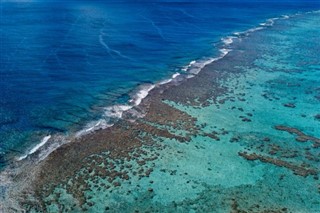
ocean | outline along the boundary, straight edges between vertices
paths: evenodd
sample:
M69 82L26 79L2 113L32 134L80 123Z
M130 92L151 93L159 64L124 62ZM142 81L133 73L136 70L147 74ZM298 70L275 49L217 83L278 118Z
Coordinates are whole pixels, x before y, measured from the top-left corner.
M152 1L108 1L8 1L1 1L1 32L0 161L1 165L0 184L0 211L55 212L305 212L318 213L320 208L319 197L320 97L319 89L320 1L314 1Z

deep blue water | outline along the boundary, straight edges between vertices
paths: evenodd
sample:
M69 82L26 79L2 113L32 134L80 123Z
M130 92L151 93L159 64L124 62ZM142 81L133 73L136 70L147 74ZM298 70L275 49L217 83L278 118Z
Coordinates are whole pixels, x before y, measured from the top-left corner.
M246 30L255 26L269 18L281 15L320 9L320 1L286 1L252 1L170 2L121 1L117 3L108 1L70 1L66 2L30 1L1 1L1 61L0 65L1 79L0 110L0 151L2 156L21 155L38 143L47 134L66 134L82 129L91 121L99 120L101 116L109 122L104 115L105 107L114 105L127 103L138 86L159 81L168 78L177 72L183 73L182 68L191 61L207 57L214 57L219 55L218 47L222 38L234 32ZM7 159L1 156L0 163L4 163Z

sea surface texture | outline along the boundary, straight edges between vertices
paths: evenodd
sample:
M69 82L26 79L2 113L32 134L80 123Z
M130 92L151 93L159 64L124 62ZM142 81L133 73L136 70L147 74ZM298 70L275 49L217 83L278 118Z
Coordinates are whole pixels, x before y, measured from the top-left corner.
M6 180L0 175L0 207L9 206L11 210L34 212L95 212L275 212L320 213L320 13L318 2L243 2L229 1L205 3L194 2L182 3L71 3L2 3L1 36L1 145L3 166L14 161L15 174ZM45 149L52 149L64 143L59 141L72 140L47 156Z
M212 57L217 57L221 54L219 50L222 38L234 32L250 29L269 18L292 13L314 10L319 7L319 3L302 1L278 2L233 1L189 2L160 2L132 1L111 2L105 1L24 1L6 0L1 2L1 56L0 70L1 80L0 111L0 163L2 167L16 159L23 159L35 152L48 142L56 144L45 149L53 149L74 137L84 134L96 129L108 127L116 121L128 107L137 105L148 92L151 84L163 81L178 73L184 74L198 72L203 63ZM186 72L187 65L194 60L200 62Z

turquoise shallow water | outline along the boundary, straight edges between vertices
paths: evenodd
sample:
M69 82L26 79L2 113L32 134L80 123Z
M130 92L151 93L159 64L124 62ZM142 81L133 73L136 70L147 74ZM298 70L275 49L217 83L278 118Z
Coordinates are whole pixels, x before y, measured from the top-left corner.
M81 182L81 176L88 177L88 168L83 168L66 183L62 183L54 189L52 194L44 198L48 212L77 212L82 211L95 212L237 212L243 210L250 212L320 212L320 183L319 179L320 157L319 147L316 146L320 137L320 88L320 54L320 31L318 27L320 13L307 13L277 20L274 26L239 37L228 48L233 50L225 57L208 68L230 73L230 77L219 80L219 84L228 90L225 94L219 97L217 102L208 99L210 104L202 107L189 106L169 100L164 100L165 103L188 114L197 119L197 126L201 127L201 134L193 135L189 143L181 143L174 139L162 138L153 138L155 145L143 147L144 153L142 160L157 154L158 158L143 165L139 164L139 158L124 162L108 159L109 153L101 153L86 159L103 170L109 168L109 164L95 160L101 158L113 163L118 171L126 171L129 175L129 180L117 180L121 185L114 186L109 184L108 180L90 171L88 178ZM67 188L79 182L85 183L85 187L79 189L87 201L82 205ZM278 125L297 129L309 138L303 141L297 140L297 133L279 130ZM191 130L162 126L158 128L166 128L176 135L183 134ZM134 174L141 169L153 168L152 172L145 178ZM262 158L250 161L238 153L255 154ZM304 169L312 169L315 173L304 175L300 172ZM219 138L209 137L209 133L214 133ZM163 148L158 150L156 145Z

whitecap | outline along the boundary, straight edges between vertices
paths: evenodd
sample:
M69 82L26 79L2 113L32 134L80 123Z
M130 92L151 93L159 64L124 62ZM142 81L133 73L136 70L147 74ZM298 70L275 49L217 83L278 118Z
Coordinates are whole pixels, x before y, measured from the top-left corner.
M116 118L121 118L123 113L124 112L132 108L134 106L124 105L113 105L115 106L106 107L105 110L105 114L107 117Z
M167 84L171 82L176 78L181 75L179 74L181 73L176 73L172 75L172 78L168 79L166 79L162 81L159 82L158 85L162 85Z
M105 129L112 126L112 124L108 124L106 120L104 119L99 119L101 120L91 122L88 124L86 126L83 130L78 131L75 135L76 137L80 137L89 133L95 131L99 129Z
M266 28L260 27L257 27L255 28L250 29L247 31L245 31L251 33L257 31L265 29Z
M182 68L182 71L187 71L192 65L196 63L196 61L194 60L192 61L186 66Z
M228 45L232 44L235 37L231 36L227 36L227 37L221 39L224 44L224 45Z
M180 75L180 73L176 73L172 75L172 79L174 79Z
M229 49L223 48L219 50L222 54L220 58L219 56L219 59L227 55L231 50ZM218 58L217 57L217 59L218 59Z
M234 32L233 34L237 36L239 36L243 33L241 32Z
M165 79L167 80L163 80L159 82L159 85L162 85L170 83L172 80L173 79Z
M41 141L41 142L31 149L28 153L28 154L25 155L18 158L18 161L20 161L26 158L30 155L34 153L47 143L48 141L51 137L51 135L47 135L49 136L45 136Z
M155 88L155 85L151 84L153 85L146 85L142 86L142 89L141 89L136 93L134 98L129 101L133 103L134 103L135 106L137 106L141 103L143 99L147 97L150 91Z

